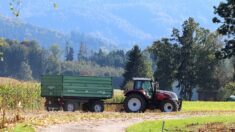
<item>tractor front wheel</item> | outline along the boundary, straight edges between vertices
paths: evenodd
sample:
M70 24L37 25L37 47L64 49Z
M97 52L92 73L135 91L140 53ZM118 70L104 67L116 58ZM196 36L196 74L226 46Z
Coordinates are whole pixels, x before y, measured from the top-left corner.
M175 102L171 100L165 100L161 102L160 110L163 112L172 112L177 111L178 106L176 105L179 105Z
M144 98L142 98L144 97L138 94L132 94L130 95L129 95L125 98L124 103L124 110L127 112L144 112L146 108L146 102Z

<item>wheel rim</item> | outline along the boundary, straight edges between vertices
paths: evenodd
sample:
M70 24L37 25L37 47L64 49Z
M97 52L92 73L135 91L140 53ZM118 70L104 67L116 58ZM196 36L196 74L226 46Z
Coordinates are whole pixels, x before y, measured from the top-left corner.
M128 108L132 111L139 111L141 107L141 101L137 98L131 98L128 102Z
M100 105L96 104L94 107L94 111L97 112L101 112L102 107Z
M74 105L72 104L68 104L67 106L67 110L70 111L74 111Z
M164 106L164 111L167 112L172 112L173 110L173 105L170 103L166 103Z

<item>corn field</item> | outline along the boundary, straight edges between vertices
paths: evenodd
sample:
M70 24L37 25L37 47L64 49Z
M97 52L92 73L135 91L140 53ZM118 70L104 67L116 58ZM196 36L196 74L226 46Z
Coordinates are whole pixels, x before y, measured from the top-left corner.
M42 99L40 96L40 85L39 83L31 82L22 82L12 79L0 78L0 105L1 109L6 109L8 110L20 108L23 110L28 109L36 110L41 109L42 105Z
M0 118L1 120L0 125L0 129L6 127L6 124L13 123L19 121L23 119L20 114L20 111L29 110L38 110L42 108L43 106L43 101L41 97L40 96L40 84L35 82L23 82L12 79L6 78L0 78ZM7 116L9 112L10 111L14 111L12 116L11 117Z

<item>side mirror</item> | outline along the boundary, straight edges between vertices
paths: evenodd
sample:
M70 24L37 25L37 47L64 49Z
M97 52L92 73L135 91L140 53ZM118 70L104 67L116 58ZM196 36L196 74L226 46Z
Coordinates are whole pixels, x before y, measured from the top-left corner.
M157 82L155 82L154 85L155 88L159 88L159 83Z
M159 83L158 82L154 82L153 84L153 88L155 92L157 89L158 87L159 89Z

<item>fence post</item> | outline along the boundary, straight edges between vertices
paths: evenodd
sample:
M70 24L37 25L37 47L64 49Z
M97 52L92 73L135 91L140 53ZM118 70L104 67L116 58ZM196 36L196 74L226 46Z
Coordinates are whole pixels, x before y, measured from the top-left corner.
M162 132L164 132L165 126L165 121L163 121L162 126Z

